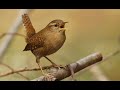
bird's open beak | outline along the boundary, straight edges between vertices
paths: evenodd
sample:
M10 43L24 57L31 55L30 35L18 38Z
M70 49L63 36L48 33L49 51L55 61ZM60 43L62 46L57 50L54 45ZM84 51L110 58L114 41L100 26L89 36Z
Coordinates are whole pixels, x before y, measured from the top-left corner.
M64 27L66 23L67 23L69 22L64 22L64 24L62 30L65 31L66 31L66 28Z
M65 24L69 22L64 22L64 23L61 27L62 32L63 31L66 31Z
M64 31L66 31L66 28L64 28ZM64 22L65 24L69 22Z

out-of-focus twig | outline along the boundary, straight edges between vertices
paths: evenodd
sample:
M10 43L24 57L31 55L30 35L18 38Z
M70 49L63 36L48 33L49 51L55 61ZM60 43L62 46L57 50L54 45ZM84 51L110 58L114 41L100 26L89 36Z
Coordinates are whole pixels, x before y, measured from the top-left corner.
M15 21L11 27L8 31L7 33L16 33L19 29L20 25L21 27L22 21L21 15L25 13L27 13L31 11L31 9L21 9L19 12L17 17ZM8 35L3 39L5 39L4 42L1 43L0 48L0 60L2 60L2 58L6 50L6 49L12 40L12 39L14 35Z
M0 38L1 39L6 35L15 35L20 36L25 38L25 35L18 33L1 33Z
M103 58L103 60L107 60L108 59L112 57L110 56L114 56L120 53L120 49L117 49L117 50L109 54Z
M106 76L103 71L102 71L98 65L98 63L96 64L89 68L91 69L89 69L90 71L94 76L97 80L102 81L109 81L109 78L107 77ZM104 57L103 56L103 61L102 62L107 60L113 56L114 56L120 53L120 49L117 50L111 53ZM100 61L99 63L101 63Z
M106 76L103 72L98 65L95 65L93 66L89 69L90 71L93 75L93 77L94 77L99 81L109 81L108 77L106 77Z

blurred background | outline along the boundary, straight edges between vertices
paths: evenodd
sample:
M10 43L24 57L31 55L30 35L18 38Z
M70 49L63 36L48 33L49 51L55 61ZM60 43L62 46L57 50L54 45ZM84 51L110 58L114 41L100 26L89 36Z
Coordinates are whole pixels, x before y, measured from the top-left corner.
M87 9L37 9L33 9L28 13L35 29L38 31L42 29L51 21L55 19L61 19L64 21L70 22L69 23L65 25L67 29L66 34L67 39L62 48L57 52L49 56L48 57L56 63L58 64L65 65L76 61L88 55L96 52L100 52L105 56L119 49L120 45L118 42L118 38L120 37L120 10L116 9L107 9ZM26 67L31 68L37 67L37 64L36 64L34 55L29 51L27 52L23 52L24 46L25 48L26 43L23 37L18 36L14 36L13 38L6 49L5 53L2 56L1 61L10 66L16 70ZM112 57L105 61L99 64L97 64L99 68L99 70L103 73L107 80L120 80L120 70L119 72L120 64L120 54L116 54L118 55ZM8 32L12 26L16 21L17 17L21 18L21 14L20 17L18 14L20 13L20 9L0 9L0 34ZM87 68L75 74L75 78L80 81L90 81L99 80L90 69L91 68ZM0 77L0 80L5 80L3 81L11 80L9 81L16 80L16 81L21 80L21 81L26 80L26 79L22 77L17 74L13 74L8 76L2 77ZM29 71L25 72L22 72L22 74L30 79L33 79L38 77L42 74L41 73L40 71ZM18 33L25 35L25 29L22 23L20 26L17 30ZM10 71L9 69L2 65L0 65L0 74L3 73ZM48 62L45 58L41 58L41 65L43 66L50 65L49 60ZM6 36L1 39L0 40L0 45L6 41ZM71 80L70 76L64 80Z

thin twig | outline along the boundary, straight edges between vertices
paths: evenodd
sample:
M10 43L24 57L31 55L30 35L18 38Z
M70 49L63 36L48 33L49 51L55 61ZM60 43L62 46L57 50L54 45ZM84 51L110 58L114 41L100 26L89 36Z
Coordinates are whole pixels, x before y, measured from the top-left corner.
M23 37L25 37L25 35L18 33L1 33L0 38L0 39L4 37L6 35L17 35Z
M1 74L0 73L0 77L6 76L16 73L28 71L37 71L41 69L39 68L30 68L32 69L28 68L24 67L26 68L23 68L18 70L14 70ZM52 65L50 66L46 66L42 67L43 71L44 69L48 69L54 66L52 66Z
M103 58L103 60L107 60L108 59L112 56L114 56L120 53L120 49L117 50L111 53L110 54Z
M100 62L96 64L92 66L91 66L89 70L91 71L89 72L92 72L96 79L98 79L100 81L109 81L109 78L105 76L107 75L103 74L105 73L103 72L102 71L98 65L100 63L102 62ZM113 56L114 56L120 53L120 49L117 49L117 50L111 53L104 57L103 56L103 60L102 63L107 60Z
M10 69L12 71L10 72L15 72L13 68L6 64L2 63L0 63L2 65ZM15 73L18 74L23 77L27 80L31 80L29 78L25 76L18 72Z

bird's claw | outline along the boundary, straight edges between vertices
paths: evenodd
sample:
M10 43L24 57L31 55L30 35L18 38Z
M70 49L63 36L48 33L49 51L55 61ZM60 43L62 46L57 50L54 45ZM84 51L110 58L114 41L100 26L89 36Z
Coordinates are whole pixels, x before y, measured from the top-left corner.
M52 75L49 73L47 74L45 74L44 77L43 81L55 81L56 78Z

